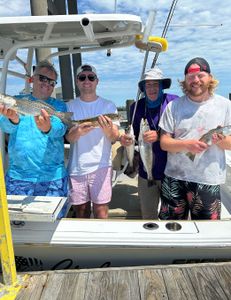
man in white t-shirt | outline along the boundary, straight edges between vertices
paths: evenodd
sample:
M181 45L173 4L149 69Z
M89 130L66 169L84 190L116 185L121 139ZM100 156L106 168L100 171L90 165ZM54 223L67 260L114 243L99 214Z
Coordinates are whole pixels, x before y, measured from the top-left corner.
M110 113L117 113L117 109L114 103L101 97L96 94L96 89L99 81L95 67L86 64L79 67L76 74L76 81L81 96L67 103L68 110L73 113L73 120L88 119L98 115L99 127L95 128L90 122L85 122L78 126L72 127L66 136L67 140L71 143L69 162L68 167L70 180L69 198L77 218L89 218L91 214L91 203L93 203L93 213L95 218L108 218L108 203L110 202L112 193L112 186L111 181L112 173L111 146L112 142L116 141L119 135L118 127L119 121L113 123L111 119L104 115Z
M201 137L210 130L222 126L231 125L231 102L227 99L213 93L218 82L211 74L210 67L207 61L199 56L189 61L185 68L185 80L181 82L181 87L185 95L178 100L168 104L163 114L159 124L162 130L161 141L160 141L162 149L168 152L167 164L165 170L165 177L162 185L161 206L159 217L162 219L187 219L190 211L192 219L219 219L221 207L220 194L220 184L225 183L226 172L225 153L224 149L231 149L231 136L225 136L221 134L213 133L210 144L200 140ZM195 159L191 158L195 155Z

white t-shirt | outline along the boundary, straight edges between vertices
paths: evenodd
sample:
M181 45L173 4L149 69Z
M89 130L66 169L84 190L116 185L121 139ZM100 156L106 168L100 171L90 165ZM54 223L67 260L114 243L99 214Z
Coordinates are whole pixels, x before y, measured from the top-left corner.
M85 175L93 172L100 168L107 167L111 166L111 142L104 134L101 128L95 128L85 135L80 137L75 143L71 143L70 148L70 152L68 166L69 175L76 176ZM73 112L72 120L84 119L94 117L102 114L113 113L117 113L117 109L114 103L108 100L98 97L95 101L89 102L82 101L80 98L77 98L68 102L67 105L68 111ZM119 125L119 121L112 123Z
M218 126L225 126L231 124L231 101L219 95L212 96L206 101L199 103L192 101L186 96L181 97L176 101L170 102L167 106L163 114L159 123L159 126L165 131L172 134L175 139L180 139L184 140L189 139L199 139L204 134ZM201 154L196 155L195 160L191 161L185 152L172 153L168 152L167 164L165 170L165 175L181 180L211 185L216 185L225 183L226 172L225 151L221 149L216 145L212 145L205 151Z

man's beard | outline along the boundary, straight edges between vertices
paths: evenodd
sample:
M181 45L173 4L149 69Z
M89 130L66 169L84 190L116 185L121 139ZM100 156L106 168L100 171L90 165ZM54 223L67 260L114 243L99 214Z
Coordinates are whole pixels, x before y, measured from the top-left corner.
M188 96L192 96L197 97L204 95L208 90L208 88L210 84L211 83L204 83L202 84L201 84L196 88L191 87L190 85L186 84L186 92Z

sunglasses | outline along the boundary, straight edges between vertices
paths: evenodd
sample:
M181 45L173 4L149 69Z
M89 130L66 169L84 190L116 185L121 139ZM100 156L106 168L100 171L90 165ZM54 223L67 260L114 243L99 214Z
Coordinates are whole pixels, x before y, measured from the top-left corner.
M44 75L38 74L35 75L39 77L39 81L42 82L48 83L50 86L54 87L57 83L57 81L48 77Z
M82 82L86 80L87 77L88 79L88 80L92 82L97 79L97 76L95 75L90 74L88 75L83 74L79 76L78 75L78 80Z

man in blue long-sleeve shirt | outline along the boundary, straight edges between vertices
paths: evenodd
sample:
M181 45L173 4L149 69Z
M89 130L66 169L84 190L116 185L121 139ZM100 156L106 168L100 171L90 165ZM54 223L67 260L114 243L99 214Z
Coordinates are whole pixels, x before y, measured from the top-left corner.
M67 172L64 163L64 135L67 128L58 117L49 115L45 110L41 109L41 115L36 117L29 115L25 116L19 115L12 109L8 109L4 106L0 104L0 129L4 132L9 134L8 152L9 156L9 162L6 177L6 184L7 194L20 195L47 196L67 196ZM33 101L42 100L54 107L56 111L67 112L65 103L60 100L50 97L53 91L55 86L58 74L52 64L47 61L41 61L35 68L33 76L33 90L32 94L15 96L18 98L26 98Z

